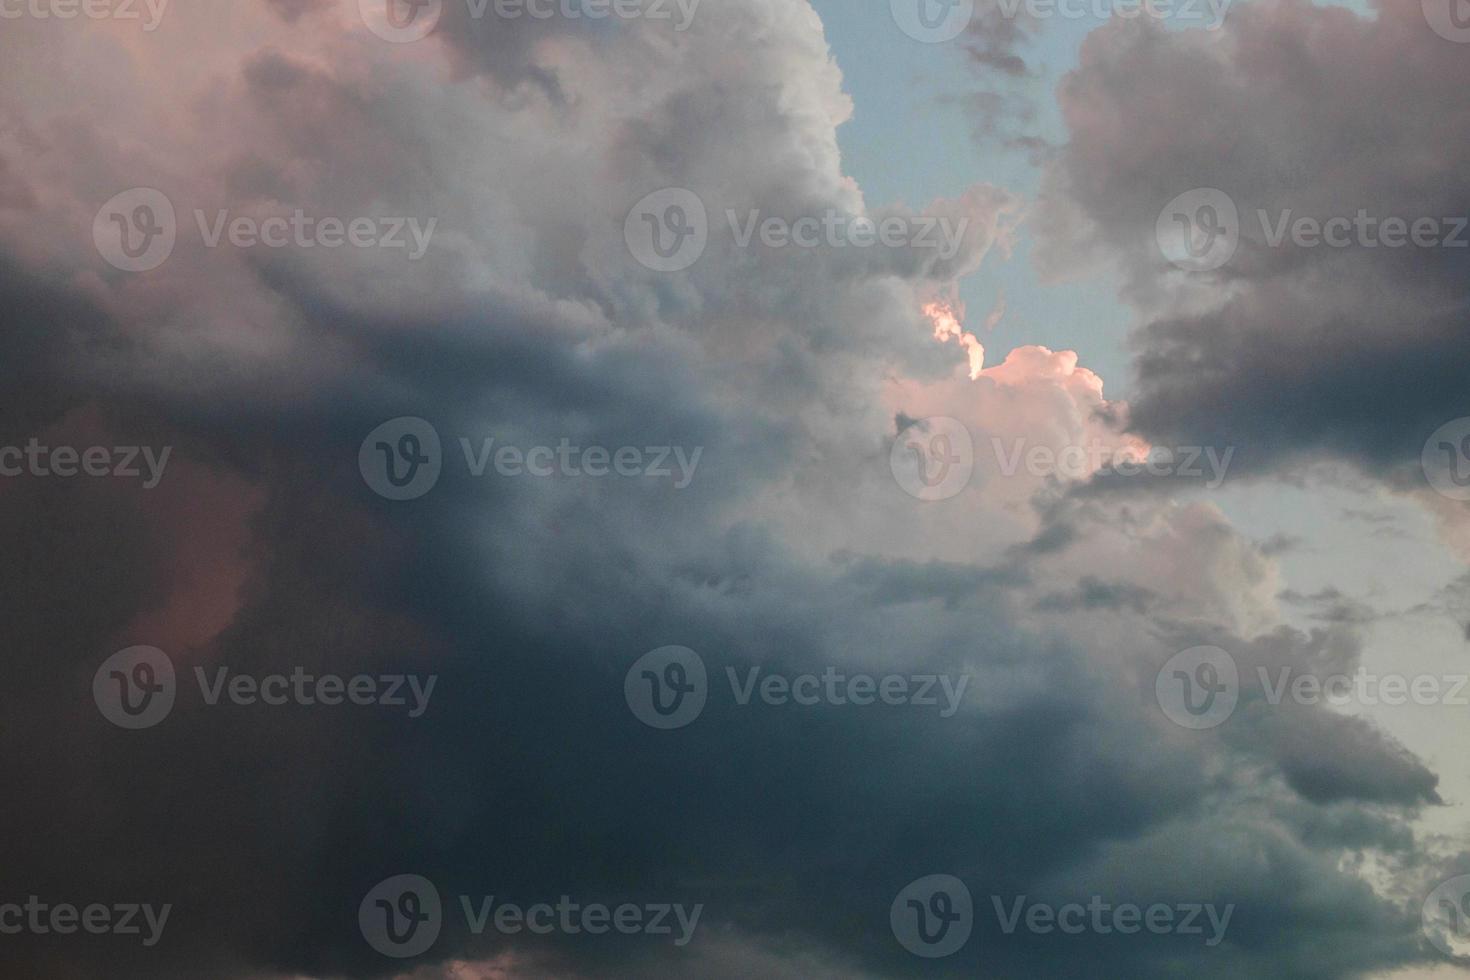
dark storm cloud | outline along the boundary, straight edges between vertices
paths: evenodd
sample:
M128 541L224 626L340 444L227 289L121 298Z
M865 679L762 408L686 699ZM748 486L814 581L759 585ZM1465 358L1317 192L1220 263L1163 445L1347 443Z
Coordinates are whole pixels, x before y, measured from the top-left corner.
M1262 471L1284 460L1327 453L1345 457L1381 474L1417 457L1431 431L1466 412L1458 368L1470 353L1464 302L1470 248L1271 247L1258 212L1273 226L1288 209L1298 217L1448 218L1470 215L1470 195L1463 183L1468 142L1457 98L1468 72L1462 49L1431 32L1417 3L1380 3L1375 19L1298 0L1264 0L1238 6L1218 33L1164 31L1141 21L1112 23L1090 36L1059 94L1072 139L1054 162L1048 179L1048 267L1058 274L1104 249L1122 258L1128 295L1151 319L1134 337L1140 397L1133 401L1132 426L1155 441L1239 446L1241 471ZM1240 211L1241 247L1220 270L1188 277L1166 264L1154 239L1154 223L1167 202L1192 188L1219 188L1234 200ZM1161 312L1170 290L1186 298L1195 289L1189 313Z

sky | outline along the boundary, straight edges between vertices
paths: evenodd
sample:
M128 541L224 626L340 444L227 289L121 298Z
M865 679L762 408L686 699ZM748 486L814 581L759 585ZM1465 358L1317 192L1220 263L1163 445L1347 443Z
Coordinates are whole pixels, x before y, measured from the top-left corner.
M259 980L671 977L1470 977L1470 477L1467 316L1470 12L1463 0L1155 0L648 0L0 0L0 567L10 628L0 649L0 970L12 976Z

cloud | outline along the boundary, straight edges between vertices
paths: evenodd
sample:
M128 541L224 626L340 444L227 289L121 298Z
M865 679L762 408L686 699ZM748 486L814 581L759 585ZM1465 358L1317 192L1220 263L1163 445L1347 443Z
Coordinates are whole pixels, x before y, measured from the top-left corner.
M65 900L173 902L169 940L154 950L24 936L0 950L7 972L56 976L388 976L405 971L364 944L355 914L364 894L389 874L420 873L456 899L703 902L700 939L687 950L641 937L474 936L456 920L409 975L730 976L1083 975L1326 976L1396 965L1421 954L1399 897L1338 863L1344 840L1411 862L1424 857L1408 821L1436 800L1434 774L1376 730L1315 711L1240 720L1218 740L1177 729L1151 705L1154 674L1184 644L1215 639L1251 663L1353 661L1352 623L1304 635L1280 628L1278 569L1212 505L1071 497L1057 475L986 467L953 502L916 502L889 469L895 420L951 416L972 432L982 460L995 444L1137 446L1120 425L1131 416L1074 353L1026 345L972 381L961 349L936 341L921 309L1006 248L1021 206L1008 190L979 184L927 208L971 223L958 253L746 250L720 236L685 274L642 267L622 240L628 210L659 187L688 187L711 211L911 215L903 205L871 205L842 169L836 130L853 112L814 11L790 0L730 0L701 7L695 24L467 21L453 5L431 38L401 46L374 37L349 5L206 4L167 20L152 37L24 22L1 67L0 298L16 323L0 340L22 410L0 418L3 439L173 445L177 468L157 494L109 483L19 482L0 488L7 595L21 596L5 650L3 780L25 796L0 817L0 858L16 888ZM1169 941L1122 944L1097 934L1059 945L985 926L964 952L939 965L913 958L889 934L889 904L907 882L939 869L970 882L983 907L991 893L1237 901L1245 924L1218 953ZM157 729L121 733L88 700L92 673L111 652L139 642L167 647L187 692L195 671L436 674L433 707L417 720L361 707L209 705L191 693ZM698 651L717 686L733 671L933 674L972 679L953 716L888 705L748 706L722 695L687 730L654 731L627 709L623 675L647 651L675 643ZM418 263L386 250L208 248L193 212L264 218L301 209L315 215L438 218L433 248ZM699 446L703 462L687 489L635 479L475 477L459 441L519 446ZM90 241L96 210L120 190L144 184L168 194L181 219L175 253L154 273L124 275ZM356 466L362 439L386 418L422 416L443 438L445 474L424 499L392 503L373 495Z

